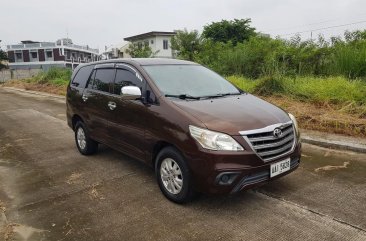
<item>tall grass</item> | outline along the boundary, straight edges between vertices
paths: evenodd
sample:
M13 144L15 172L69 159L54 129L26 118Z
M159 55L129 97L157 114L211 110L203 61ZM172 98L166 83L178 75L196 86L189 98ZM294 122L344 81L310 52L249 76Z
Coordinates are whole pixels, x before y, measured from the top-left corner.
M278 39L274 39L269 37L255 36L244 42L234 45L230 42L226 43L214 42L210 40L206 40L202 42L198 52L195 55L194 60L211 68L223 75L234 75L245 76L249 78L259 78L265 76L279 75L292 77L299 76L344 76L345 78L366 80L366 30L362 32L358 31L344 34L347 36L344 40L340 38L333 38L328 42L321 37L316 41L302 41L300 37L296 37L290 40Z
M308 76L292 78L290 77L264 77L257 80L253 80L248 78L237 76L229 76L227 79L238 87L251 93L262 95L273 95L277 94L290 96L296 99L313 102L339 104L353 103L357 105L366 105L366 83L359 80L353 80L351 81L344 77L328 77L324 78Z
M47 71L38 73L37 75L31 78L26 80L26 82L30 83L55 85L56 86L66 86L70 80L72 72L72 70L67 68L51 68Z

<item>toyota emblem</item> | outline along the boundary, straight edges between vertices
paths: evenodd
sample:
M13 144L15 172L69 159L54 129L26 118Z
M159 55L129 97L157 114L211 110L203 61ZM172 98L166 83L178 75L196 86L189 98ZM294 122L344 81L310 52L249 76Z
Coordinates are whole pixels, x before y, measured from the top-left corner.
M274 137L279 138L283 135L281 134L283 134L281 129L277 128L275 130L274 128L273 135Z

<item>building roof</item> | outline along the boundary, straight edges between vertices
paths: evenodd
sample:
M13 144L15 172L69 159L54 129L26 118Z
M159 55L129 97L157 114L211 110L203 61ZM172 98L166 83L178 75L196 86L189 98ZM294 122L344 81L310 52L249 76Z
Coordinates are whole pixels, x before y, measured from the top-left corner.
M158 36L172 36L176 35L176 32L168 32L156 31L152 31L150 32L149 32L141 34L128 37L124 38L125 41L132 41L144 39L149 37Z
M28 44L37 43L41 43L39 41L25 40L21 41L22 44Z

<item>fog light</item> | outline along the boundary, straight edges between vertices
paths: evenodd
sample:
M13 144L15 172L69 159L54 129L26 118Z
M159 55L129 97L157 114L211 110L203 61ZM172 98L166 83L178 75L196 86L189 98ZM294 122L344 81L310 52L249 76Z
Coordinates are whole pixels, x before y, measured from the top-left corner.
M222 175L220 179L221 182L226 183L228 182L230 178L229 179L229 175L225 174L226 175Z
M231 185L235 180L239 174L240 173L234 172L222 172L224 173L220 173L216 178L216 183L218 183L220 185Z

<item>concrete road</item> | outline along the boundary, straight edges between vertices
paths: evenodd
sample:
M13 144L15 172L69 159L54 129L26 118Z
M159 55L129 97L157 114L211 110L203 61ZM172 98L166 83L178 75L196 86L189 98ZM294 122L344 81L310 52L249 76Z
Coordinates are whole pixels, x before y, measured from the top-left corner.
M102 145L98 155L87 157L80 155L75 146L72 132L67 126L65 120L65 105L63 101L39 96L11 92L0 88L0 240L213 240L366 240L366 155L347 152L339 152L308 145L304 145L304 153L301 165L297 171L255 190L248 191L232 196L202 196L193 202L183 206L172 203L163 197L156 183L153 171L141 163Z

